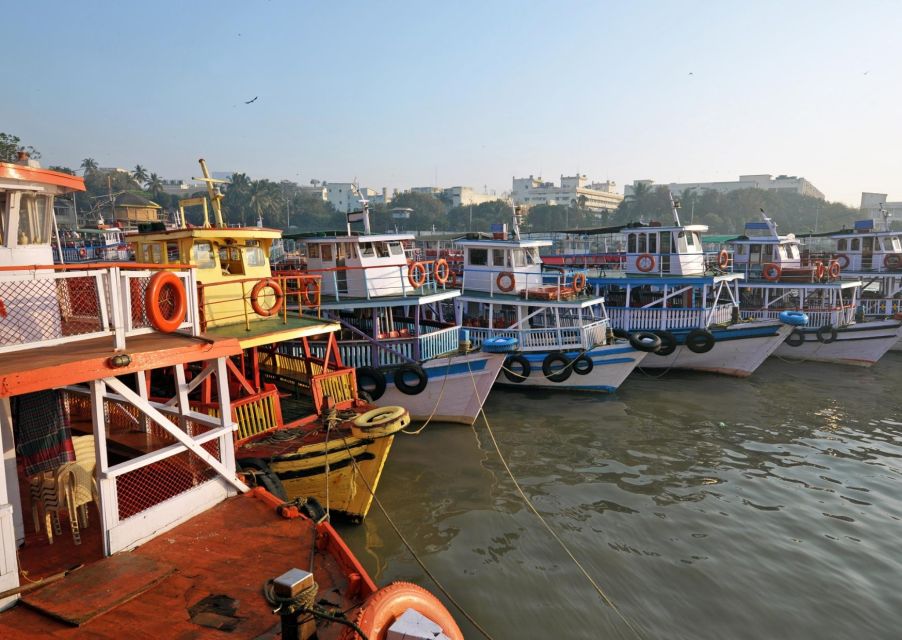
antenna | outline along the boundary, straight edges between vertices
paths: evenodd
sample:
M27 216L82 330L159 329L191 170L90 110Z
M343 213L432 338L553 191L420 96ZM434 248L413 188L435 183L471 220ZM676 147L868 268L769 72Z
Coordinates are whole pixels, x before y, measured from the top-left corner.
M198 159L203 173L203 178L192 177L191 179L204 182L207 188L208 196L214 210L216 225L220 227L225 226L222 216L221 202L224 197L217 186L213 184L227 183L228 181L212 178L208 170L206 163L204 159ZM205 215L204 226L209 226Z
M672 192L668 189L668 193L671 205L674 222L675 226L680 227L681 225L678 212L680 205L679 199L674 199Z
M358 201L362 206L362 220L364 224L364 233L368 236L371 232L369 214L369 200L362 197L355 178L351 184L354 191L358 197ZM350 217L347 218L347 227L348 235L351 236L351 231L350 227L351 221Z
M883 218L884 226L884 230L888 232L890 229L889 223L889 219L893 214L885 208L884 203L879 203L879 211Z

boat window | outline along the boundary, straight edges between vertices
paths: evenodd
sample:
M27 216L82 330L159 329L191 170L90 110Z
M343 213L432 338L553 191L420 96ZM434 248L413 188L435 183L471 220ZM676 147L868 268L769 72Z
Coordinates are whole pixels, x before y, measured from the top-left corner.
M332 254L333 254L332 249L332 245L328 243L320 245L321 251L322 260L330 263L333 259Z
M538 251L538 248L534 247L529 248L525 249L526 258L526 262L528 265L535 264L540 264L541 262Z
M18 244L22 245L39 244L45 244L49 243L51 223L51 196L23 193L20 199L18 237Z
M484 266L488 265L488 249L483 249L471 248L469 251L469 265Z
M502 249L492 249L493 259L492 266L510 266L510 261L508 260L506 265L505 256L506 250Z
M320 249L319 244L314 244L312 243L307 246L307 253L309 258L320 258Z
M902 244L900 244L900 239L897 235L890 238L891 246L890 250L894 252L898 252L902 251Z
M196 242L192 248L192 263L201 269L208 269L217 267L214 253L210 242Z
M688 235L688 242L689 246L697 246L695 247L701 246L701 241L698 232L693 232Z
M224 274L237 275L244 275L245 272L241 254L241 249L237 247L222 247L219 251L220 264Z
M162 264L163 261L162 256L162 247L161 243L152 243L154 244L147 246L150 251L149 262L156 264Z
M627 245L627 253L636 253L636 234L628 234Z
M773 245L768 244L763 246L763 250L762 254L764 259L770 261L773 257L773 249L774 249Z
M169 263L180 263L180 252L179 247L177 242L173 241L165 242L166 248L166 261Z
M750 245L750 254L749 263L759 263L761 259L761 245L756 243Z
M851 251L860 251L860 239L856 238L851 240L851 243L850 247Z
M647 250L647 241L646 234L642 233L638 235L638 253L645 253Z
M375 250L371 242L367 242L359 244L360 250L360 254L362 258L371 258L375 257Z
M387 245L392 256L404 256L404 249L400 242L391 242Z
M794 260L800 258L800 247L797 245L788 245L788 251L789 257Z
M517 268L521 268L526 266L528 257L528 250L517 249L512 251L513 266Z
M683 231L679 231L677 238L677 253L686 253L688 249L687 246L686 233Z
M245 257L247 266L257 267L266 265L266 257L263 251L260 247L254 246L256 247L247 247L245 250Z
M846 251L847 249L847 241L844 237L843 239L839 239L837 243L837 250L840 251Z
M746 255L747 249L746 245L742 244L737 244L739 245L735 245L735 247L734 251L735 255L744 256Z
M648 239L648 252L655 254L657 253L657 233L650 233Z
M787 249L789 249L791 254L791 247L781 246L778 249L778 255L781 261L786 261L787 259Z

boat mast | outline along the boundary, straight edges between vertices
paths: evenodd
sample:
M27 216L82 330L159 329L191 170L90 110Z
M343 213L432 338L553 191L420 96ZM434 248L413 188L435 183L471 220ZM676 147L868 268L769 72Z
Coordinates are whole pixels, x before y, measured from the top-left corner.
M668 189L668 195L670 200L674 225L679 228L681 225L679 217L678 210L680 207L679 201L674 199L672 192Z
M217 183L227 183L227 181L213 178L210 174L204 159L200 158L199 163L202 170L203 178L198 178L192 177L192 180L196 180L205 182L207 189L209 199L214 211L216 226L221 227L225 226L222 216L221 202L224 197L218 188L213 185ZM204 224L205 228L209 226L205 217Z

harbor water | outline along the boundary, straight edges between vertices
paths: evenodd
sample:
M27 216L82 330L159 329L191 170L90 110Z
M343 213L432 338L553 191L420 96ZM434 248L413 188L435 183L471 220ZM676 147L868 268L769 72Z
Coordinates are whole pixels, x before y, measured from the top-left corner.
M495 389L485 405L491 432L481 420L474 428L431 424L420 435L397 437L377 494L386 512L432 574L493 638L898 638L902 632L902 413L902 353L889 353L871 369L769 360L748 380L672 371L658 378L635 372L614 396L602 396ZM375 506L364 524L340 530L377 582L411 580L439 592L396 535L387 517ZM617 608L608 605L520 497L495 450L492 435L529 500ZM449 605L469 639L481 634Z

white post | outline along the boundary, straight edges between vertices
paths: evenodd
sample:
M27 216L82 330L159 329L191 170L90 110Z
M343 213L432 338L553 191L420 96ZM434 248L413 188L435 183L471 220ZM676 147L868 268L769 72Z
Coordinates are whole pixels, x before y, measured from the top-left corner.
M228 381L228 375L225 357L221 357L216 359L216 372L217 390L220 406L220 424L224 427L231 425L232 431L237 431L238 425L232 422L231 409ZM225 468L234 473L236 468L233 438L231 434L225 434L220 439L220 457Z
M109 466L107 457L106 426L104 403L107 388L102 380L94 380L90 382L91 397L92 422L95 441L96 471L100 501L99 510L102 523L104 554L110 556L111 548L110 530L118 524L118 497L116 493L116 479L107 475Z
M24 542L25 535L24 528L24 521L20 497L15 445L10 403L10 398L1 398L0 403L0 449L3 453L2 457L4 469L4 474L0 476L0 505L9 504L13 506L13 513L16 543Z

